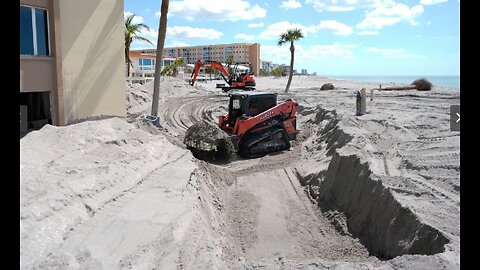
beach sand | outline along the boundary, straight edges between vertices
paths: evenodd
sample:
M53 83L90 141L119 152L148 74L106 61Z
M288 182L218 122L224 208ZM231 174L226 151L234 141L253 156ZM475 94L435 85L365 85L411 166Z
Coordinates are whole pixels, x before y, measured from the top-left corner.
M195 159L183 144L184 132L195 122L205 120L216 123L220 114L226 114L228 95L214 86L221 81L199 82L193 87L177 78L163 78L161 84L160 129L141 121L150 110L153 82L143 85L126 83L128 117L86 121L63 127L46 126L20 139L20 246L21 269L51 268L64 269L414 269L460 269L460 133L450 130L450 105L460 104L460 88L434 88L430 91L374 91L373 101L367 98L367 114L355 117L355 92L365 87L368 93L379 84L333 80L328 78L294 76L289 94L283 93L287 78L257 78L257 91L277 92L279 101L291 98L299 103L297 125L300 131L290 150L255 159L239 159L227 164L214 164ZM324 83L333 83L335 90L319 90Z

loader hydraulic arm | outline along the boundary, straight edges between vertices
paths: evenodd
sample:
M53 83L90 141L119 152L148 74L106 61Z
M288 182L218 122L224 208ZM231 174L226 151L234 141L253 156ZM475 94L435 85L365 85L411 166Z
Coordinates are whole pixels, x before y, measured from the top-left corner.
M222 76L224 80L228 83L230 83L231 78L229 73L221 63L216 61L212 61L210 62L204 63L199 59L198 58L195 62L194 69L191 75L192 79L190 83L193 86L195 82L201 67L211 67L221 72L223 76ZM227 76L228 80L224 77Z

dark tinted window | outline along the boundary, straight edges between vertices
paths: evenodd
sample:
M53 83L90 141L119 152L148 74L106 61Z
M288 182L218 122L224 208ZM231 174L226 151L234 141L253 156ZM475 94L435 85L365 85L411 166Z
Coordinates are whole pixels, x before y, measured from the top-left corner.
M36 55L45 56L50 55L49 41L48 36L48 17L47 10L44 9L28 7L24 6L20 6L20 55ZM32 14L32 10L34 11Z
M249 109L249 115L255 115L259 113L263 112L275 106L276 105L275 98L271 97L266 97L262 98L254 98L250 100Z
M27 55L33 55L34 53L33 38L32 17L31 8L25 7L20 6L20 54Z
M48 38L48 34L47 11L42 9L35 9L36 32L37 42L37 55L41 55L44 56L49 55Z

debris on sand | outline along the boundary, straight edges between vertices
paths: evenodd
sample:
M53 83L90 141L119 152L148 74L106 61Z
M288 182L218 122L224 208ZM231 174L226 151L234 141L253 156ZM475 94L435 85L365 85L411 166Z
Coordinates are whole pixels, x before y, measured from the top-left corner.
M422 91L430 91L432 87L432 83L426 79L425 78L421 78L416 80L411 84L415 86L417 90Z
M327 84L323 84L320 89L321 90L332 90L334 89L334 85L331 83L325 83Z
M196 157L203 160L211 160L224 161L228 162L236 156L235 148L228 135L222 130L216 126L204 120L196 123L187 130L185 134L184 142L194 155Z

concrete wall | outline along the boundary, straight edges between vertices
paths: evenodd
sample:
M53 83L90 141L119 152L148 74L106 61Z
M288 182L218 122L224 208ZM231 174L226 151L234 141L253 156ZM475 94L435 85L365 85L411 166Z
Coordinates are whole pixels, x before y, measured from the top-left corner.
M63 94L66 125L74 120L92 116L105 115L126 116L124 60L124 7L123 0L87 0L77 1L61 0L59 4L60 20L63 85Z
M51 57L25 56L20 56L20 92L28 92L51 91L56 89L55 84L55 60Z
M252 70L254 73L254 74L258 76L260 71L261 64L260 59L260 45L259 43L255 43L250 46L250 62L252 66Z

